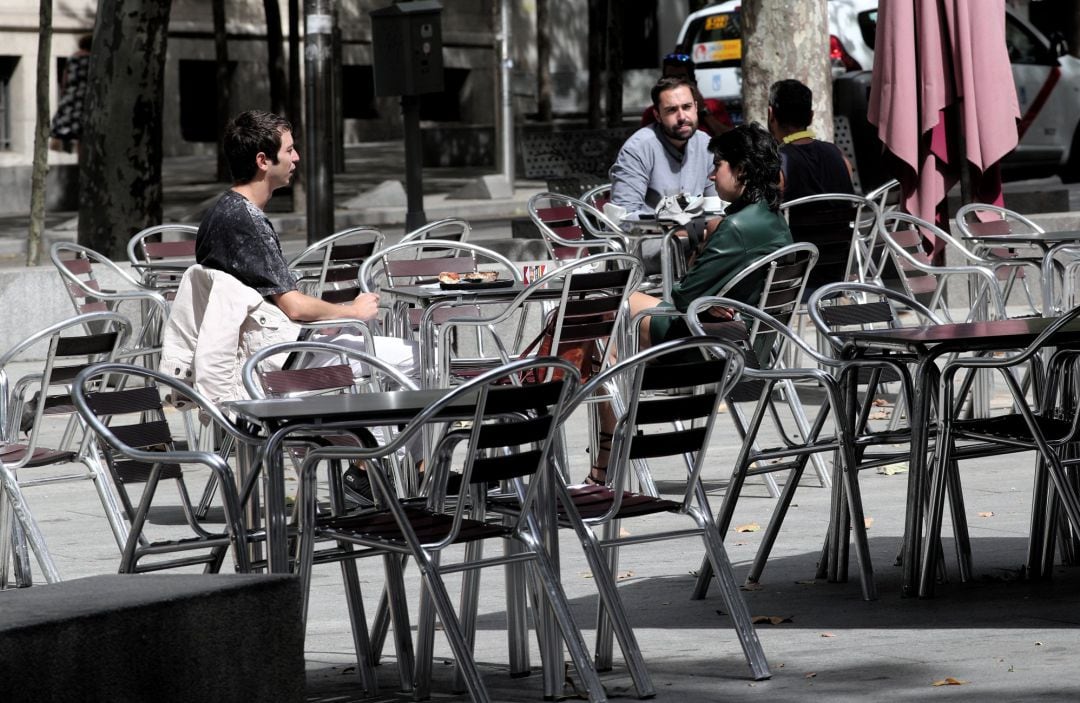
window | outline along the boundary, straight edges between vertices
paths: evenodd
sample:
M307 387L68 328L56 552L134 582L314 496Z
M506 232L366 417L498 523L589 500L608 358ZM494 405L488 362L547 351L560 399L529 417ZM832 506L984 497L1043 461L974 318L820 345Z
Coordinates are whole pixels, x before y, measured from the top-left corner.
M342 87L341 94L343 118L374 119L379 117L375 99L373 69L371 65L342 65Z
M12 146L11 123L11 113L12 107L10 97L10 82L19 60L18 56L0 56L0 150L9 150Z
M217 80L215 60L179 60L180 113L180 128L182 139L191 142L217 142L216 88ZM232 76L236 63L229 61L229 75Z
M420 96L420 119L425 120L448 122L462 121L461 106L461 94L470 72L468 69L446 67L444 71L444 90L439 93L431 93Z

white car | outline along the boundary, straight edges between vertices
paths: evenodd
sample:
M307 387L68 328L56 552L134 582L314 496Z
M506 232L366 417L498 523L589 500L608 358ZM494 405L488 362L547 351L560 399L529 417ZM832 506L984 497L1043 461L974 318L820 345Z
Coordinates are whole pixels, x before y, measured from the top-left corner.
M1026 176L1060 174L1065 182L1080 182L1080 60L1065 53L1061 39L1050 40L1029 24L1006 10L1006 37L1024 130L1019 144L1003 163L1005 170ZM741 0L732 0L707 7L688 16L678 35L677 50L689 54L694 60L699 88L704 96L725 100L735 122L741 121ZM830 55L835 77L872 69L878 0L828 0ZM854 123L865 118L864 102L861 107L848 105L855 133L861 132ZM846 75L846 79L860 79L868 85L866 77Z

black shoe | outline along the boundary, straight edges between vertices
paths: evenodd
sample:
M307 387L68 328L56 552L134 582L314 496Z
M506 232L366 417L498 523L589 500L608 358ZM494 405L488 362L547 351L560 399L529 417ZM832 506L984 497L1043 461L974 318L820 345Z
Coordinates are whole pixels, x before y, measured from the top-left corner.
M355 504L366 507L374 504L372 488L367 472L353 463L342 474L345 498Z

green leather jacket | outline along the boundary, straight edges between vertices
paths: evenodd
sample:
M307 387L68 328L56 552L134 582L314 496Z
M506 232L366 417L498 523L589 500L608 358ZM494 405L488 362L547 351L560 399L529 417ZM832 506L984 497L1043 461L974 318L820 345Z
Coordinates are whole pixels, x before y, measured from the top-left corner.
M792 243L792 237L785 219L780 213L771 211L763 201L756 201L741 207L734 204L729 207L722 222L708 239L704 249L684 276L672 289L672 301L676 309L684 313L690 303L697 298L717 294L732 278L758 259ZM650 326L650 336L653 343L688 335L686 324L677 318L655 315ZM755 302L760 295L762 283L761 279L744 281L727 293L727 297L746 302Z

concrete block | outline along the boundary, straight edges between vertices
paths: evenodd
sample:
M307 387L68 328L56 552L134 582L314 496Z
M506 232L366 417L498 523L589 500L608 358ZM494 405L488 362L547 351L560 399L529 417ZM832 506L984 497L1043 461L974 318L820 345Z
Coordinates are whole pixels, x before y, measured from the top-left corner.
M472 181L447 194L446 199L451 200L482 199L486 200L499 199L508 199L513 197L513 189L503 174L486 174Z
M407 207L407 195L401 182L396 180L386 180L371 189L345 201L341 207L352 210L380 207Z
M216 701L303 701L305 684L304 635L300 620L301 582L293 576L148 574L99 576L0 593L0 692L5 703L77 702L106 701L120 703Z

